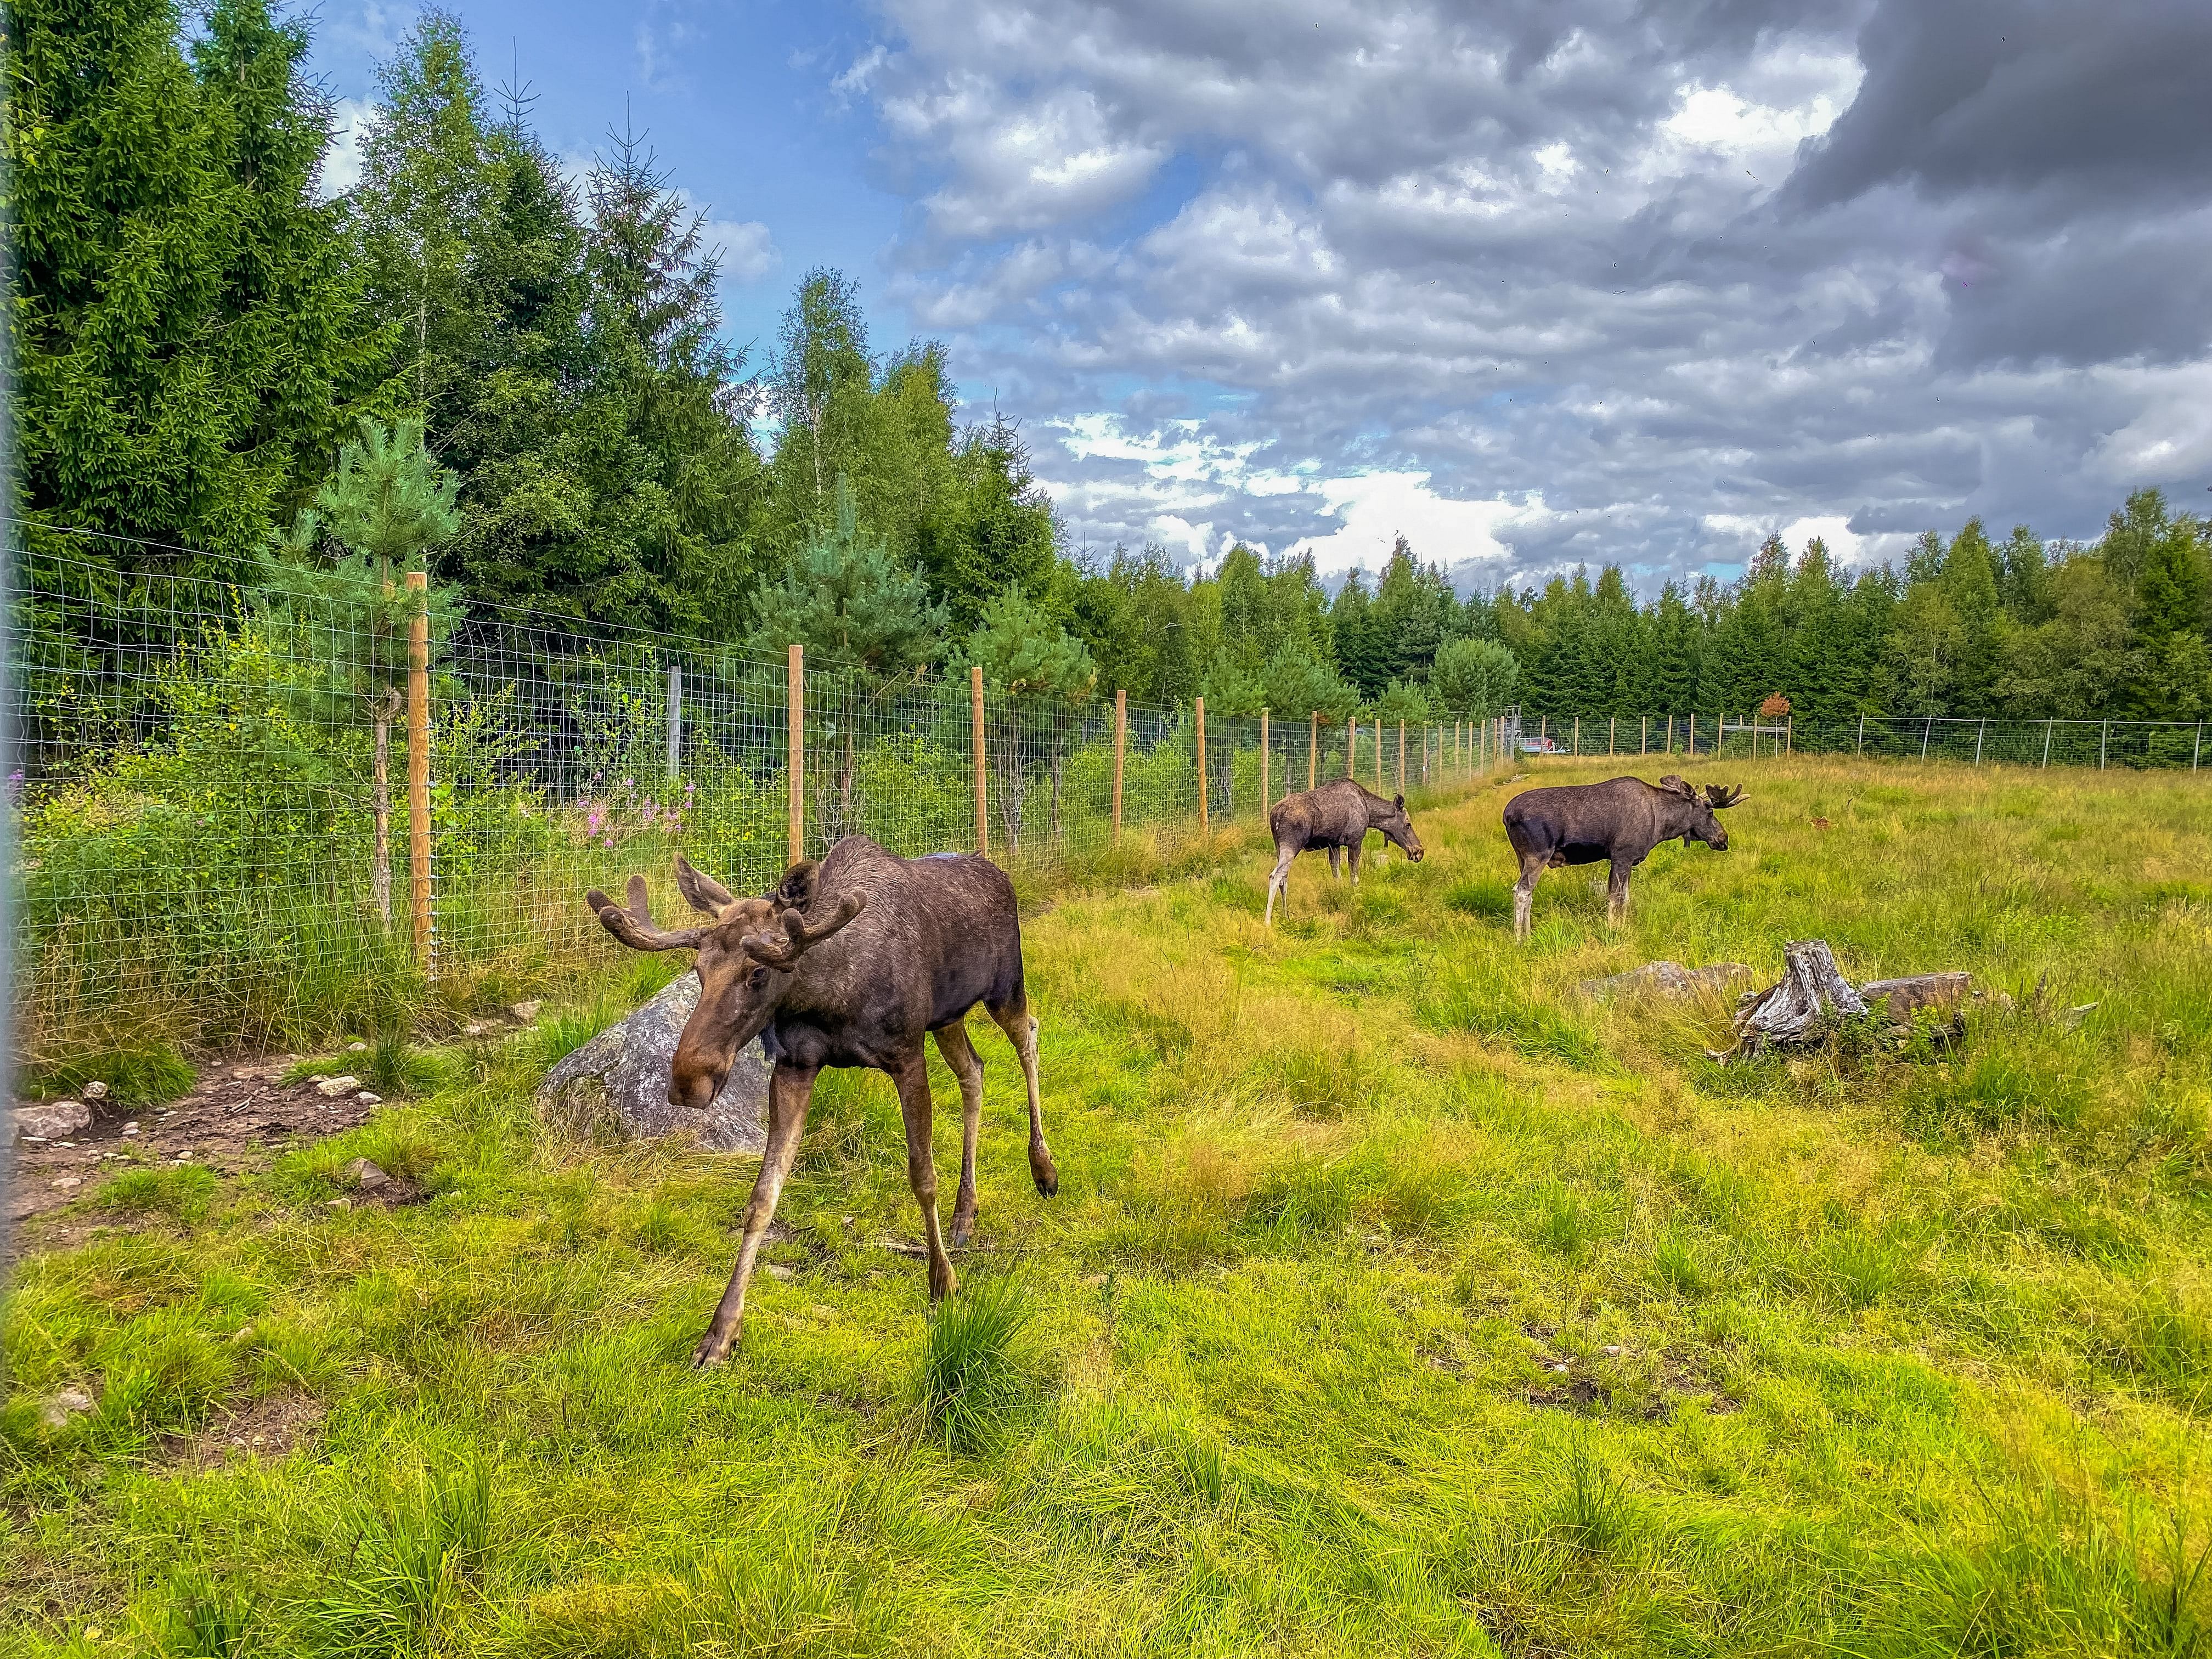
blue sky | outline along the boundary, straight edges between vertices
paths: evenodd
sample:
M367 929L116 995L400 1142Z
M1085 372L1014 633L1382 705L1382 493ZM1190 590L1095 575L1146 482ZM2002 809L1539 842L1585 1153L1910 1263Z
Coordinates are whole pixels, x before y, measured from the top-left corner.
M1846 562L1895 556L1921 528L1954 529L1967 515L2086 538L2130 487L2156 483L2193 507L2212 481L2212 111L2197 81L2212 54L2212 9L2156 0L905 0L801 7L662 1L635 9L465 0L487 81L505 80L516 53L549 144L579 165L628 114L727 248L729 335L766 349L793 286L809 266L835 264L860 282L879 351L920 335L944 340L963 395L1017 417L1076 547L1159 543L1181 562L1211 562L1233 541L1313 551L1326 572L1377 564L1398 533L1469 588L1618 561L1647 593L1666 577L1734 568L1765 533L1823 537ZM350 118L366 109L374 64L413 21L407 7L329 0L318 13L317 66Z

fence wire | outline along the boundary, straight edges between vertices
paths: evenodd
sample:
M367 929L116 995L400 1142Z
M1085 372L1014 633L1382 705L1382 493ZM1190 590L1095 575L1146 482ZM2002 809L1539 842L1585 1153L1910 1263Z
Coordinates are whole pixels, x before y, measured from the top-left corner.
M1807 718L1747 714L1545 715L1527 718L1522 732L1524 750L1583 757L1659 755L1747 759L1797 752L2045 768L2199 770L2212 765L2204 722L2093 719L2025 720L1924 715L1854 714Z
M765 890L790 854L794 750L805 854L860 833L902 854L978 848L1017 872L1102 857L1121 838L1170 857L1233 825L1260 831L1273 800L1349 772L1380 792L1449 785L1499 759L1497 728L1463 722L1416 727L1269 716L1263 769L1260 719L1207 715L1201 783L1198 709L1126 702L1117 744L1115 701L982 694L980 823L975 687L968 677L922 672L890 679L805 664L794 722L790 661L710 641L580 624L572 618L385 591L380 572L267 572L252 586L94 563L69 537L30 527L6 598L16 621L11 681L23 766L7 786L18 819L19 1046L34 1061L147 1035L204 1046L380 1025L399 985L432 977L465 1005L530 994L562 965L612 953L581 896L643 874L662 921L682 908L671 872L677 850L738 892ZM424 728L410 732L410 631L422 635ZM420 849L408 779L419 761L429 775Z

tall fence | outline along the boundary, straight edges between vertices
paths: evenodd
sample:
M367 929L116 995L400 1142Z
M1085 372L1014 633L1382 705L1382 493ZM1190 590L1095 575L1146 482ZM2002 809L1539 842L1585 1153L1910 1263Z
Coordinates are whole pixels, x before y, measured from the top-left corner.
M1863 714L1806 719L1790 715L1766 716L1756 714L1550 714L1528 717L1522 737L1524 751L1577 756L1680 755L1692 757L1746 758L1801 752L2050 768L2201 769L2212 767L2205 722L2087 719L2041 720Z
M139 1024L185 1042L215 1043L377 1018L373 1002L394 975L434 978L463 1000L526 994L563 960L606 945L581 896L644 873L663 919L682 908L669 874L677 849L738 890L763 890L790 861L857 832L903 854L975 848L1023 871L1108 856L1121 842L1175 855L1233 824L1259 825L1273 799L1348 772L1382 792L1457 782L1499 763L1516 737L1511 719L1401 725L1143 705L1120 694L1072 699L1012 696L969 674L880 678L694 638L600 628L525 611L477 607L464 615L422 586L340 586L323 575L251 589L198 578L131 575L40 545L15 572L12 679L24 769L7 781L18 817L18 1040L30 1058L54 1058Z

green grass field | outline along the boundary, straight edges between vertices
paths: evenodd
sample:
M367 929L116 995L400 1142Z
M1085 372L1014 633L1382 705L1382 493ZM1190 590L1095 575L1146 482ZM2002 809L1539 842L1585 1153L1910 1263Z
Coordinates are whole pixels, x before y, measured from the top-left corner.
M727 1273L751 1162L550 1139L529 1105L547 1043L475 1054L471 1079L237 1183L149 1170L87 1243L21 1262L6 1314L12 1398L0 1418L0 1653L47 1654L2179 1654L2212 1653L2212 779L1798 762L1686 769L1693 781L1747 781L1728 854L1665 848L1638 872L1626 929L1606 933L1601 871L1547 877L1530 947L1513 946L1500 786L1419 813L1428 861L1373 866L1356 896L1302 860L1285 925L1263 931L1260 837L1226 834L1218 873L1134 892L1068 897L1026 925L1060 1199L1039 1200L1025 1172L1019 1071L996 1031L973 1022L988 1072L979 1244L945 1312L929 1320L913 1214L892 1090L874 1074L826 1073L735 1362L706 1375L683 1365ZM1986 991L1960 1045L1716 1066L1725 1007L1590 1008L1573 983L1650 959L1748 962L1770 982L1786 939L1826 937L1853 977L1966 967ZM428 1189L419 1205L332 1210L337 1170L361 1152ZM949 1195L957 1152L957 1091L939 1066L940 1180ZM220 1449L228 1423L265 1424L276 1453ZM40 1404L74 1384L98 1406L49 1428ZM1600 763L1545 764L1534 782L1607 775Z

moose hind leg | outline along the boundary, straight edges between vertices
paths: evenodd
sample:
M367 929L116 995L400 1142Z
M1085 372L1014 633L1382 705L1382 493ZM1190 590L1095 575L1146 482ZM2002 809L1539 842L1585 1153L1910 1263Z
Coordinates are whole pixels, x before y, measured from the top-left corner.
M1350 884L1355 887L1358 884L1360 866L1364 847L1364 842L1352 843L1346 850Z
M964 1248L972 1237L978 1206L975 1177L975 1158L982 1099L983 1065L962 1023L943 1028L933 1034L938 1050L958 1080L963 1106L963 1146L960 1178L951 1225L951 1243L953 1248Z
M788 1177L818 1073L816 1069L799 1070L778 1063L769 1085L769 1133L760 1170L746 1212L738 1259L709 1328L694 1350L694 1367L711 1366L725 1359L741 1334L746 1291L762 1240L773 1218L782 1186Z
M1540 854L1522 856L1521 875L1514 890L1514 927L1516 941L1524 941L1528 938L1532 926L1533 895L1545 866L1545 860Z
M922 1220L928 1261L929 1297L933 1304L957 1289L957 1278L944 1241L937 1205L937 1185L932 1143L933 1109L927 1066L918 1046L892 1075L897 1089L908 1146L908 1174Z
M1626 921L1629 885L1633 866L1624 860L1615 860L1609 865L1607 918L1609 926L1620 927Z
M1340 862L1342 848L1333 845L1327 848L1332 880L1340 878L1342 872Z
M1038 1065L1037 1022L1029 1014L1024 999L1003 1009L990 1010L993 1018L1005 1032L1021 1061L1026 1086L1030 1129L1029 1158L1034 1182L1041 1196L1056 1196L1060 1176L1045 1139L1042 1125Z
M1279 849L1279 857L1267 884L1265 925L1272 927L1272 915L1279 892L1283 896L1285 908L1287 915L1287 877L1296 854L1294 848Z

